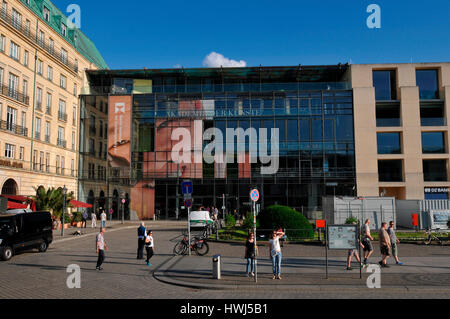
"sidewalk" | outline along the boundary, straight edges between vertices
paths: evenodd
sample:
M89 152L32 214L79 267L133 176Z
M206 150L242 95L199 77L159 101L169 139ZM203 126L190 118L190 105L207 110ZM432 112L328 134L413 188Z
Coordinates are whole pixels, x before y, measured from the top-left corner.
M91 225L91 221L87 221L87 228L76 228L72 227L64 230L64 237L61 236L61 229L57 230L53 230L53 239L55 243L62 240L66 240L70 238L80 238L89 235L98 233L100 230L100 223L101 222L97 221L97 227L92 229ZM142 221L126 221L123 225L121 221L108 221L106 225L107 232L111 230L123 229L136 227L137 229ZM159 228L172 227L176 228L184 226L185 222L173 221L144 221L146 227L158 229ZM74 233L78 232L78 230L81 234L81 236L75 236Z
M174 285L200 289L238 290L255 289L319 289L328 288L345 289L350 288L367 289L366 283L368 276L373 274L363 271L363 279L360 279L360 272L355 262L353 271L346 271L346 258L333 257L329 259L329 278L326 279L325 258L309 257L287 257L282 260L282 274L283 280L272 280L272 268L270 260L266 259L258 261L258 283L252 278L246 278L245 273L246 261L241 258L226 257L222 258L222 280L216 280L212 278L212 257L183 256L172 258L154 271L154 277L163 282ZM403 259L405 266L398 266L391 264L391 268L382 269L381 280L381 285L386 288L415 289L429 289L450 291L450 257L410 257Z

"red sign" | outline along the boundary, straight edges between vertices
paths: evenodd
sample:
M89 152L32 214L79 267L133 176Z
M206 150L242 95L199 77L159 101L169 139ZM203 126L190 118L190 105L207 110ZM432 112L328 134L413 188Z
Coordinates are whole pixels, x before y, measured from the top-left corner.
M417 214L412 214L412 223L414 227L418 227L419 225L419 215Z
M326 227L326 223L325 220L316 220L316 227L317 229L324 228Z

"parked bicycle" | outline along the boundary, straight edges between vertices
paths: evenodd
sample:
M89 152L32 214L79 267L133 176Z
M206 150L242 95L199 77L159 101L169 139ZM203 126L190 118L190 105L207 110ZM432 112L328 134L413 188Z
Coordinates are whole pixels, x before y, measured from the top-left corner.
M205 256L209 251L209 246L205 237L194 237L191 241L190 246L188 243L188 236L184 235L182 240L175 245L174 250L173 250L176 255L186 255L188 252L188 247L199 256Z
M432 231L434 230L428 229L426 233L427 235L427 236L424 242L425 245L429 245L432 244L433 241L438 243L442 246L444 243L442 239L436 236L435 232ZM440 229L436 229L437 233L440 234Z

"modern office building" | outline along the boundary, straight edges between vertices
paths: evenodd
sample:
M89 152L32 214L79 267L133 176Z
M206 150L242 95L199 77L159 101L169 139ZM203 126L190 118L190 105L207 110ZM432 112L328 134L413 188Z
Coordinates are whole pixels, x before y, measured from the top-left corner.
M126 198L126 215L129 210L142 219L151 218L156 214L161 218L174 217L177 208L182 206L180 182L187 179L194 182L194 202L198 205L222 207L224 198L227 209L249 210L249 193L252 186L261 189L263 207L275 203L288 205L306 213L320 211L322 196L338 194L352 196L356 195L356 183L353 120L353 94L350 81L350 66L344 65L318 66L145 70L123 70L119 71L99 70L88 71L90 88L85 88L81 97L82 118L80 135L88 141L81 149L80 165L85 168L80 183L80 199L112 209L116 217L120 216L122 196ZM212 163L202 159L202 150L209 144L201 138L208 128L218 128L225 135L226 129L255 129L256 136L245 136L245 142L233 137L234 150L244 144L242 155L226 156L230 163ZM275 173L264 174L261 169L269 164L259 157L257 161L250 161L251 151L255 145L261 152L261 129L268 129L268 155L272 154L272 128L278 128L279 164ZM192 162L177 163L172 156L172 152L182 138L171 138L180 128L191 135L190 142ZM102 183L108 189L95 188L94 182Z
M351 65L351 79L354 97L356 173L357 179L358 196L392 196L398 199L449 199L450 182L449 177L449 132L450 110L450 63L421 63L417 64L395 64Z
M107 68L106 64L94 45L79 29L71 28L66 16L48 0L2 0L0 15L0 190L2 194L15 195L35 195L35 187L62 187L66 185L69 191L78 192L78 162L80 111L78 95L86 80L85 69Z
M259 187L262 207L277 203L291 206L311 217L322 210L322 196L390 196L400 199L450 199L448 127L450 110L450 63L422 63L418 64L386 64L198 69L120 70L88 70L89 87L85 88L81 100L82 113L81 136L90 135L80 162L84 163L86 180L80 182L84 198L112 209L117 218L123 207L126 215L131 212L143 219L152 218L156 213L161 218L174 217L177 207L182 207L181 180L194 181L194 202L200 205L222 207L224 201L227 210L248 211L250 187ZM279 168L275 174L261 174L266 162L249 160L253 144L259 144L257 139L252 139L250 130L243 141L233 136L234 149L245 143L244 154L228 163L211 163L204 158L200 163L194 159L207 153L209 143L219 138L202 139L202 134L212 128L219 128L226 135L226 129L256 129L258 139L261 135L260 128L278 128L279 152ZM182 132L190 132L191 162L179 164L171 155L185 137ZM122 196L127 200L124 208L120 203ZM267 145L270 153L272 141Z

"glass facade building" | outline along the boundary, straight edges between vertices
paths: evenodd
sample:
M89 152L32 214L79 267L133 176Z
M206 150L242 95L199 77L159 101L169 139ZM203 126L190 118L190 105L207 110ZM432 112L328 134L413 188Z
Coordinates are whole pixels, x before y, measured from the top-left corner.
M108 129L108 157L100 167L107 167L106 176L102 175L110 199L105 205L118 211L117 194L124 193L127 198L126 210L142 219L152 218L155 214L161 218L172 218L182 206L181 181L192 180L194 184L194 205L224 207L229 211L237 209L243 212L250 210L249 190L253 187L260 188L262 208L274 204L289 205L306 214L321 210L323 195L356 196L355 171L355 151L353 113L353 93L349 82L347 65L332 66L235 68L229 69L183 69L119 71L88 71L90 86L81 97L81 106L88 114L86 102L96 98L106 102ZM225 163L208 161L204 156L211 142L220 143L221 139L217 134L209 140L203 134L214 127L222 132ZM257 156L252 160L253 151L263 152L264 130L267 129L267 156L275 155L272 143L279 146L279 158L276 172L266 175L261 168L272 164ZM183 140L191 146L190 161L176 161L173 152ZM233 133L240 128L245 136L239 140L239 134L230 140L224 140L231 128ZM88 167L92 155L88 150L80 164ZM90 130L86 124L80 138L86 139ZM191 137L184 140L179 136L180 129ZM226 153L228 149L241 150L239 154ZM217 156L220 148L215 148L212 154ZM186 155L184 150L179 155Z

